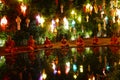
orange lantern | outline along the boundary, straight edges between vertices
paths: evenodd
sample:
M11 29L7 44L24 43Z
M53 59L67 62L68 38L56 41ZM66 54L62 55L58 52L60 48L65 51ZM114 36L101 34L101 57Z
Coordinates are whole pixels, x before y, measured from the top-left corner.
M29 27L30 19L28 18L26 18L26 23L28 28Z
M18 15L16 19L17 26L17 30L20 30L21 29L20 22L21 24L21 19Z

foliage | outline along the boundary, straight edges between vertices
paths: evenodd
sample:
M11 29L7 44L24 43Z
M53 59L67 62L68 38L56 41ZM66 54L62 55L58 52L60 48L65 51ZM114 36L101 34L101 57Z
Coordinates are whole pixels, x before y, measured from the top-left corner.
M45 15L47 17L51 17L49 16L54 15L55 12L56 14L56 8L57 8L54 1L48 0L41 0L37 1L37 0L36 1L32 0L30 4L31 6L35 6L33 7L31 7L31 11L35 11L33 9L37 8L35 9L39 11L37 12L41 12L40 13ZM49 6L49 4L50 4L50 5Z
M57 31L56 40L59 41L61 40L63 36L67 39L70 39L71 33L69 30L65 30L63 25L62 25L58 27L57 26Z
M7 38L7 34L4 32L0 32L0 38L2 39L6 39Z
M54 42L55 42L55 36L57 36L53 33L49 31L46 31L45 36L43 37L47 37Z
M63 23L61 26L61 23L57 29L57 33L56 35L53 33L47 32L50 26L49 27L48 22L50 25L50 21L53 19L56 19L56 17L60 19L61 22L63 18L65 15L68 19L69 20L73 20L73 18L76 22L75 27L77 31L76 32L77 34L81 34L81 35L85 36L85 32L89 32L88 33L92 31L92 36L96 35L98 31L98 23L104 24L101 18L100 17L100 11L97 12L99 13L95 13L93 8L92 14L86 13L83 10L83 5L89 3L92 5L97 4L97 6L101 7L103 3L103 1L96 1L96 2L92 0L80 0L82 1L76 0L57 0L59 1L57 5L56 3L55 0L23 0L24 3L27 4L27 13L26 17L30 17L30 21L32 18L32 21L31 20L30 24L29 28L26 28L25 20L22 20L21 24L22 31L21 29L20 33L16 32L14 36L15 41L16 40L21 39L19 41L23 39L28 39L29 34L30 35L33 35L36 40L40 37L39 36L43 37L48 36L52 39L52 37L54 41L55 36L57 41L59 41L60 40L62 36L66 36L67 39L70 39L71 33L69 30L65 30L63 27ZM15 20L17 15L19 15L21 17L20 15L22 15L22 17L25 17L25 16L23 16L20 10L20 3L18 1L14 0L5 0L4 3L6 5L5 9L2 14L4 15L5 13L9 18L9 27L11 27L12 28L14 24L16 27L16 23ZM46 18L45 22L46 22L44 26L41 26L37 25L33 22L36 15L36 14L40 14L40 16L45 16ZM117 31L117 27L118 25L113 24L109 30L112 30L109 32L115 32ZM110 15L109 11L110 7L109 9L110 4L106 4L105 11L107 15ZM72 9L74 9L76 13L74 18L70 15ZM77 20L78 15L81 15L82 17L82 21L80 24ZM86 18L87 14L89 17L89 22L86 22ZM63 5L63 13L61 13L61 5ZM82 26L84 26L84 32L82 32ZM111 1L107 0L106 1L106 3L109 3ZM106 30L107 34L111 34L107 31ZM16 39L17 35L19 35L18 39L17 38ZM108 25L107 28L109 28ZM70 25L71 27L71 24ZM25 35L22 35L23 34ZM26 36L28 37L25 37Z

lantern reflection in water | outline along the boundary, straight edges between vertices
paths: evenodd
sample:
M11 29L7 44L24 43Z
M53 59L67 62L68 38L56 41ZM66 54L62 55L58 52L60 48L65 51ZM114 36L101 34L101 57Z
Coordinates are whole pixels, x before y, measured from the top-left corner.
M46 75L45 70L43 70L42 75L41 75L39 80L45 80L47 77L47 73Z
M76 80L107 80L109 76L110 75L118 68L113 68L120 64L119 60L120 62L119 55L120 55L119 53L117 54L112 53L110 48L108 47L98 47L100 48L100 52L98 54L94 54L94 52L92 48L85 47L85 48L81 54L78 54L77 50L74 47L73 52L70 47L66 55L63 55L61 49L53 49L53 50L52 54L48 55L43 55L43 53L41 53L45 50L37 51L39 52L35 51L35 53L36 57L34 61L34 55L33 53L25 54L19 54L13 57L14 56L5 56L7 57L6 62L5 64L9 65L13 65L14 67L11 66L10 68L8 66L7 68L3 67L7 70L9 68L9 74L13 75L11 73L12 70L16 71L16 74L19 74L17 68L18 70L18 66L23 74L23 70L20 68L25 66L23 65L27 65L29 67L26 67L29 72L30 74L31 72L32 77L36 77L37 74L41 76L37 76L37 79L32 79L35 80ZM30 69L31 69L35 71L35 74L29 70ZM30 61L31 59L34 63L35 64L31 64ZM0 75L4 76L5 75L0 73ZM83 61L83 57L84 55L84 59ZM32 60L31 58L32 56L33 58ZM13 80L17 80L19 79L15 79ZM30 57L30 59L26 59L29 58ZM0 80L2 80L1 77ZM110 55L105 55L108 54ZM3 72L5 73L4 70ZM1 67L0 69L1 71ZM37 53L39 54L36 54ZM75 59L77 60L74 60Z
M66 62L65 71L66 74L68 74L70 70L70 62Z

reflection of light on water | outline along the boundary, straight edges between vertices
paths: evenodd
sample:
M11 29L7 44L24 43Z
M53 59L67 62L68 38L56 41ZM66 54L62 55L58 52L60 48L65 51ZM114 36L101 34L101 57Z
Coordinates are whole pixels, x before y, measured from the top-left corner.
M0 68L5 62L5 58L6 57L2 56L0 58Z
M44 50L41 50L41 53L39 55L40 58L44 58L45 53Z
M65 71L66 74L68 74L70 70L70 62L66 62Z
M75 53L76 52L76 48L71 48L72 53Z
M40 80L45 80L47 77L47 73L46 75L45 70L43 70L42 74L39 79Z
M60 76L61 72L60 69L58 69L58 73Z
M52 69L55 70L56 68L56 67L55 63L52 63Z
M76 53L75 55L77 60L76 61L76 62L73 61L74 57L75 56L71 56L72 51L69 51L69 53L71 54L67 55L64 56L59 53L57 53L57 51L60 52L57 49L55 54L50 54L53 56L48 58L44 57L43 59L45 59L38 63L42 64L43 61L44 63L44 60L48 59L49 61L50 62L45 62L45 64L43 64L43 67L45 66L46 70L47 72L45 73L49 72L47 70L50 70L49 74L51 75L46 74L42 74L41 70L39 74L40 74L39 78L40 76L39 80L43 80L41 79L45 78L49 80L50 80L51 77L51 79L52 80L52 78L54 79L58 79L59 74L64 75L65 75L65 79L67 77L71 77L77 80L79 79L77 78L83 77L83 76L88 78L86 79L89 80L96 80L94 79L98 77L99 78L104 77L104 75L103 74L104 72L105 73L103 69L103 72L102 74L102 72L101 68L106 67L104 64L104 61L101 60L104 60L104 56L107 55L103 53L105 52L110 49L101 49L101 54L94 54L91 56L86 56L90 54L78 54ZM120 65L120 58L118 61L114 60L111 62L109 63L112 64L113 64L114 61L115 63L114 62L115 66L117 62L117 64L119 63ZM91 78L88 76L92 71L95 75L96 76L92 78L91 76ZM86 50L88 52L90 52L91 48L87 47ZM95 64L99 66L97 67L100 67L100 70L93 65L96 63L98 64ZM42 50L41 52L40 50L39 55L38 54L37 57L38 59L36 60L39 60L39 56L40 54L41 55ZM56 56L59 61L58 65L57 63L56 65ZM4 56L1 56L0 59L1 62L3 58L4 60ZM96 70L97 69L99 71L95 71L94 73L94 66ZM110 65L110 68L114 70L113 67L114 69L114 65L112 68ZM82 57L86 59L83 62ZM75 48L73 48L73 52L75 52ZM94 59L90 61L89 61L92 57ZM114 55L112 55L112 57L117 57ZM101 63L97 62L99 61L99 58ZM76 73L77 73L78 71L78 74L73 74ZM84 80L87 78L83 78L85 79L81 79ZM50 69L47 68L51 67L50 68ZM77 72L74 72L75 70ZM109 76L110 75L106 76L109 77ZM55 52L54 50L53 53ZM106 75L108 72L107 70L107 72ZM59 50L61 50L60 48ZM74 67L74 71L73 70ZM90 69L91 67L91 71ZM37 70L36 68L35 70ZM42 54L43 56L43 53ZM25 56L26 58L26 55ZM40 59L41 61L41 58ZM109 59L108 60L109 62Z
M109 71L110 71L110 67L108 63L106 66L106 70Z
M53 62L52 65L53 72L55 75L58 74L60 75L61 73L60 69L57 69L55 62Z
M114 62L114 66L117 66L117 62Z
M76 79L77 77L76 73L75 75L74 73L73 78Z
M79 69L82 74L83 72L83 65L80 65L80 69Z
M73 71L76 72L77 70L77 65L75 64L73 64Z
M90 50L90 48L88 47L86 48L85 48L88 53Z
M105 77L106 75L105 68L103 68L103 71L102 71Z
M87 80L95 80L95 76L92 77Z
M57 72L55 63L53 61L52 65L53 73L56 74Z
M90 47L86 47L85 50L86 53L92 53L92 49L91 51Z
M57 74L57 70L53 70L55 71L52 73Z
M88 80L95 80L95 78L94 74L93 74L89 75L89 76Z
M90 65L88 65L88 70L90 73L91 68L90 70Z
M101 54L98 58L100 63L102 63L102 57Z

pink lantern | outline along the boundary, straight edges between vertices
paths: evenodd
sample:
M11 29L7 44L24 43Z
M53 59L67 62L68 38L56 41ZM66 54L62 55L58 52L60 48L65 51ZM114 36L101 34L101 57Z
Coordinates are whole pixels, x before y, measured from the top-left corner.
M3 16L3 17L0 22L1 28L4 32L5 31L7 26L8 21L7 20L6 16Z

